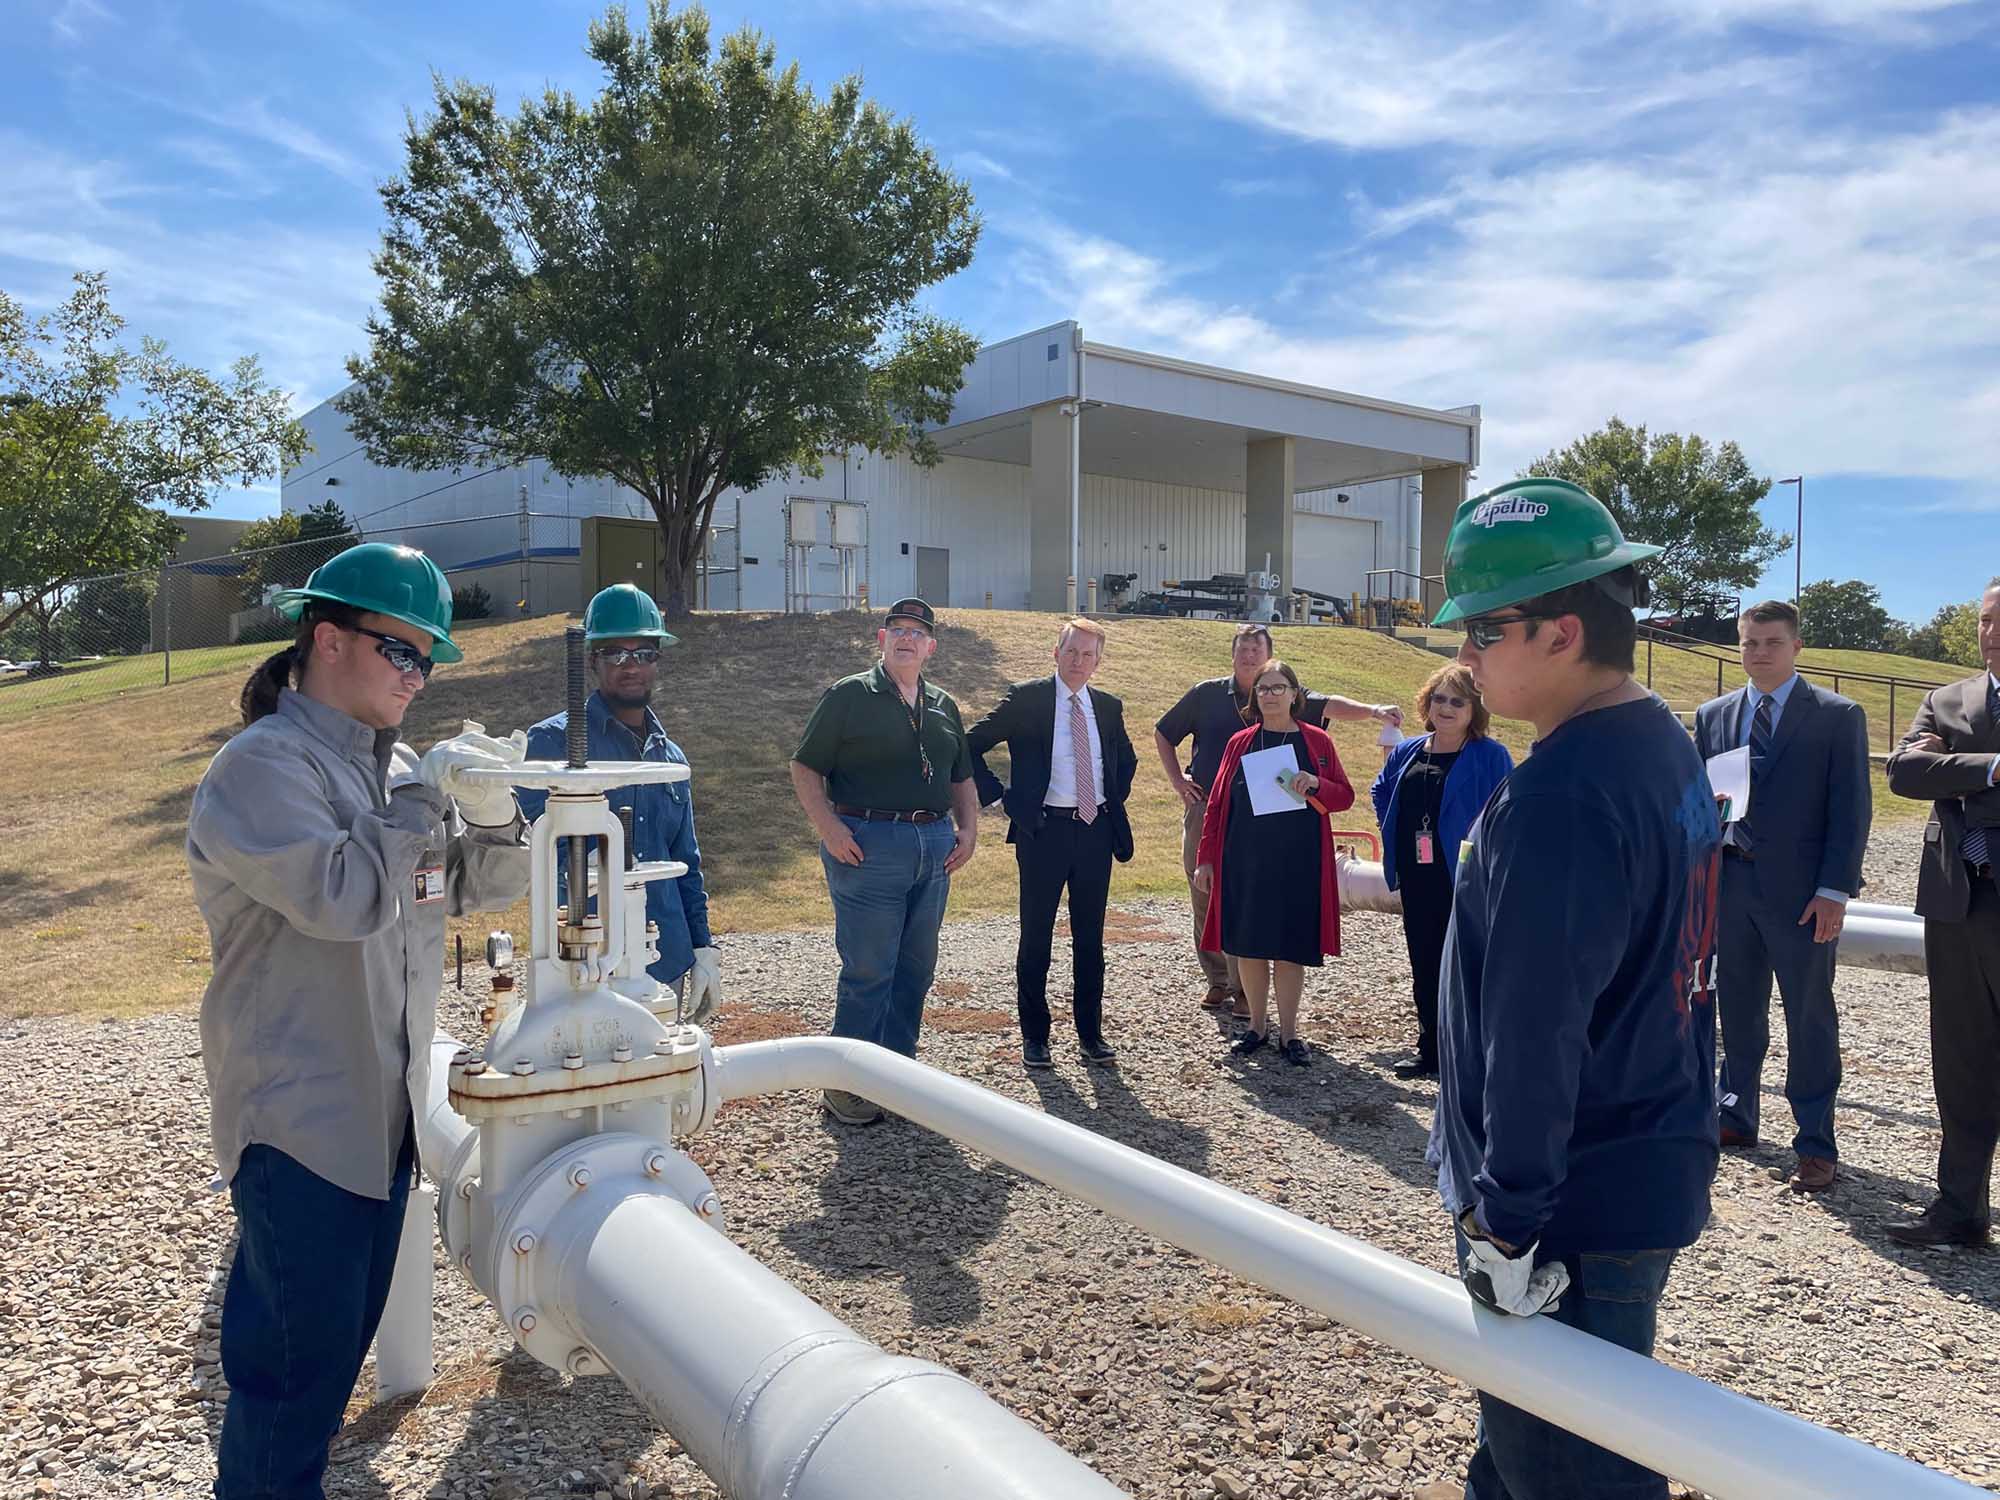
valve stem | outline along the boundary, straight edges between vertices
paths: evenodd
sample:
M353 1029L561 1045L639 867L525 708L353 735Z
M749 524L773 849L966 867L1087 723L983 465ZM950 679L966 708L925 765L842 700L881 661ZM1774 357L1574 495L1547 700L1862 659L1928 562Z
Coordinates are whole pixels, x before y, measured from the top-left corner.
M565 630L567 719L566 730L567 765L574 770L587 766L588 721L587 716L586 635L582 628L570 627Z

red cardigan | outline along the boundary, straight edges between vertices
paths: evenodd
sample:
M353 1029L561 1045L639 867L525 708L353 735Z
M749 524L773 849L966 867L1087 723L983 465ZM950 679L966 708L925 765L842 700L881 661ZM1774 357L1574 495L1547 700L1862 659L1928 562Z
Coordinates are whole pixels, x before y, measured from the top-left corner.
M1254 725L1231 737L1210 791L1196 861L1215 868L1200 946L1206 951L1221 951L1221 893L1223 850L1234 778L1242 757L1254 744L1259 726ZM1351 808L1356 797L1340 763L1331 738L1323 730L1308 724L1298 725L1308 769L1321 781L1314 796L1333 813ZM1340 955L1337 878L1330 822L1306 810L1318 821L1321 844L1320 895L1322 952L1330 957Z

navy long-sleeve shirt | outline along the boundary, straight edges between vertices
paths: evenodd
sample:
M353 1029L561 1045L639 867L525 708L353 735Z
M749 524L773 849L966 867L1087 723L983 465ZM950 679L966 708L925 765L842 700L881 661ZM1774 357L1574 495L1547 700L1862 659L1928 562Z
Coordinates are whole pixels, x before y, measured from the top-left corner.
M1440 995L1440 1094L1430 1147L1442 1197L1455 1218L1470 1208L1485 1231L1515 1246L1541 1240L1543 1256L1685 1247L1706 1222L1718 1151L1712 993L1720 829L1704 768L1681 724L1656 697L1582 714L1555 729L1495 793L1461 851Z

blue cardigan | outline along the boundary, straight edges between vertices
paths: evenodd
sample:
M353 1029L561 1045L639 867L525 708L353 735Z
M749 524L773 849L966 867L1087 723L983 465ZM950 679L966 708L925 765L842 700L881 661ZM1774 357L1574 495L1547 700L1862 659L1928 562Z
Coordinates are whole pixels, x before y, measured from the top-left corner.
M1455 879L1458 848L1491 795L1514 768L1510 753L1497 740L1481 735L1468 740L1447 773L1442 798L1438 836L1448 878ZM1382 834L1383 864L1387 886L1394 891L1399 885L1396 863L1396 808L1402 777L1410 763L1432 737L1428 734L1405 740L1393 750L1371 787L1371 796Z

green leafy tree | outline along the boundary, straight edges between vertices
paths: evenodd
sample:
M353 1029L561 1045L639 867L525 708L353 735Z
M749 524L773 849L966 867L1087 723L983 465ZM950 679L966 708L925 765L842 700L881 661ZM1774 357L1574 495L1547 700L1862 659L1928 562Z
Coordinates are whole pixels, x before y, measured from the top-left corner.
M853 445L937 461L924 425L945 421L977 341L964 329L916 308L918 294L969 264L979 229L967 186L944 169L908 123L891 118L847 78L822 100L749 28L712 47L706 13L651 0L641 30L616 6L588 28L588 54L604 69L605 89L588 104L555 90L504 118L489 87L436 81L434 113L407 129L405 171L382 188L388 223L375 265L382 282L381 311L368 322L369 353L348 365L356 384L338 404L373 461L423 469L541 459L566 476L608 475L645 497L663 530L667 613L685 614L694 563L723 489L752 487L790 466L818 473L820 455Z
M1644 425L1632 426L1613 416L1605 427L1531 463L1527 474L1566 479L1589 491L1613 511L1628 538L1664 547L1665 551L1648 566L1658 606L1674 613L1706 594L1754 588L1769 562L1791 545L1791 537L1764 526L1757 510L1772 482L1754 475L1736 443L1713 444L1698 435L1650 434Z
M1841 582L1817 581L1804 586L1800 602L1803 638L1812 646L1870 650L1891 649L1888 640L1894 622L1880 603L1879 589L1861 580Z
M1941 607L1933 622L1938 636L1941 660L1969 667L1977 667L1982 661L1978 637L1978 622L1979 606L1975 601Z
M312 571L333 556L360 541L360 536L336 501L327 500L301 511L280 513L251 523L232 545L231 551L244 557L241 584L244 607L253 608L263 603L269 589L294 587L304 584Z
M0 631L85 577L158 567L171 554L182 533L166 510L206 510L213 490L233 482L247 485L275 475L308 449L304 430L289 414L289 396L266 385L255 358L240 359L222 380L170 358L165 345L147 337L135 351L119 342L125 324L112 310L103 274L81 273L69 298L51 316L30 320L18 303L0 291Z

